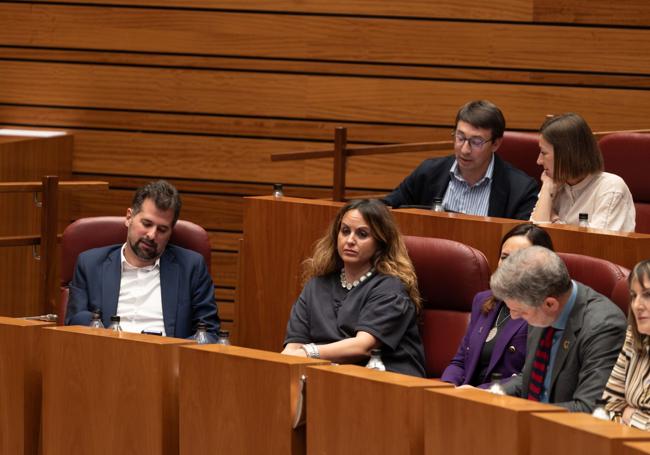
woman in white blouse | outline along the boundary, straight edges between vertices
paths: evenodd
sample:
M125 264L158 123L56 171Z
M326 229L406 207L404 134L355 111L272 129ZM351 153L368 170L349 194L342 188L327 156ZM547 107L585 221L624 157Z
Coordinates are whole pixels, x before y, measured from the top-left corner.
M630 304L628 320L628 328L624 345L610 376L604 392L603 397L607 402L605 409L611 412L613 419L634 427L645 430L649 429L650 417L650 271L650 260L645 260L636 265L628 278L630 289Z
M635 226L635 210L632 196L625 182L618 176L603 171L603 158L595 138L589 126L579 114L568 113L548 118L541 127L539 141L540 153L536 164L544 167L541 177L542 185L536 206L531 216L531 221L542 223L546 222L579 225L579 214L584 213L588 215L589 227L618 231L634 232Z

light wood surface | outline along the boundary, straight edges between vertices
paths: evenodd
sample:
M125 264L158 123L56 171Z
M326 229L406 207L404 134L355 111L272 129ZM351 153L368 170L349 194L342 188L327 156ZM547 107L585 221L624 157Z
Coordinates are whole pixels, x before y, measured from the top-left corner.
M292 426L299 388L299 380L309 365L328 364L324 361L295 357L232 346L209 345L185 347L180 350L180 382L179 386L180 420L180 454L213 453L252 455L264 453L295 455L305 454L305 431L303 427L293 431Z
M621 453L623 455L643 455L650 454L650 442L632 442L623 444L623 449Z
M424 454L429 455L460 455L473 454L496 455L527 455L529 450L531 426L530 415L534 412L567 412L563 408L513 397L495 395L479 389L452 389L427 390L424 395L425 409L424 413L425 443Z
M635 57L650 52L647 30L630 28L620 30L603 27L591 28L537 24L508 24L488 22L439 21L417 21L395 18L372 18L314 15L279 15L182 9L170 14L167 9L129 9L97 6L31 5L18 3L0 5L0 14L7 18L6 25L0 31L0 41L10 41L16 45L48 46L58 48L79 48L79 36L84 36L83 48L110 50L118 48L126 51L184 53L225 56L323 60L332 61L371 61L378 63L463 66L469 60L477 67L630 73L645 74L650 73L650 62ZM57 23L57 28L42 28L43 16ZM570 49L563 45L567 42L573 43ZM555 50L563 47L564 51L558 54Z
M71 178L73 136L67 135L43 138L33 137L4 137L0 144L0 182L31 181L41 181L43 175L58 175L60 180ZM32 246L0 247L0 315L9 316L28 316L51 312L48 308L44 308L43 300L39 299L40 271L40 262L34 259L34 250ZM40 235L42 209L35 205L33 192L10 193L0 192L0 209L4 220L0 227L0 236L29 236ZM59 222L52 227L61 233L69 214L71 193L61 194L58 205ZM56 275L58 269L58 262L55 258L53 271ZM36 197L41 201L43 195L39 193Z
M424 389L430 387L451 388L449 384L438 381L412 377L388 372L381 372L354 365L338 365L307 368L307 449L309 454L320 455L324 454L365 453L393 455L422 453L424 441Z
M550 453L581 453L593 455L617 455L623 453L623 442L634 441L650 441L650 433L609 421L605 421L597 419L588 414L580 413L565 413L561 414L551 413L539 414L535 413L531 415L530 450L530 455L546 455Z
M53 323L9 318L0 316L0 454L35 455L40 453L41 437L41 389L42 335L41 328L54 325Z
M106 329L92 329L85 327L58 327L44 329L43 406L43 455L68 455L73 453L106 454L153 454L170 455L178 453L178 347L190 341L164 337L112 332Z

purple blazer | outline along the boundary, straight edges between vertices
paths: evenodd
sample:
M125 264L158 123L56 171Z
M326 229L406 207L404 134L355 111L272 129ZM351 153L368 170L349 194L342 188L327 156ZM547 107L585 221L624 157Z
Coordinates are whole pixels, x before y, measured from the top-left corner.
M471 319L468 327L456 354L441 376L441 380L452 383L458 386L470 383L477 367L482 349L488 334L494 323L500 308L505 303L497 301L495 307L487 314L481 312L481 306L492 294L490 290L477 293L473 301ZM471 384L478 386L488 386L490 375L495 372L501 373L504 379L522 371L526 355L527 325L523 319L510 319L499 329L487 371L487 382L483 384Z

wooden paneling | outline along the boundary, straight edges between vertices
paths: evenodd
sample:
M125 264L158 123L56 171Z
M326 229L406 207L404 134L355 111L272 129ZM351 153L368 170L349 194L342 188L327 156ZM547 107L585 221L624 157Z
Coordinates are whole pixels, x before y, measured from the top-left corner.
M6 24L0 31L0 41L9 44L53 47L176 53L337 61L464 66L505 68L632 73L650 73L650 62L637 56L650 54L650 31L633 29L619 30L563 26L384 19L334 16L273 15L261 13L240 13L179 10L100 7L81 7L65 5L35 5L18 3L0 5L0 15L6 17ZM53 23L51 27L41 26L46 21ZM555 50L564 46L562 54Z
M534 0L534 9L533 20L541 22L558 22L582 24L592 24L640 26L650 26L650 6L646 0L629 0L613 3L607 0Z
M479 0L466 0L461 3L453 0L437 0L433 2L426 0L407 0L397 3L387 0L367 0L352 2L344 0L336 0L332 1L320 0L306 2L299 0L282 0L278 1L250 0L138 0L139 5L163 7L204 8L281 12L289 11L294 12L336 14L424 17L446 17L480 19L511 20L531 20L533 0L496 0L487 4ZM104 3L104 0L45 0L46 2L88 4ZM131 6L133 2L129 0L114 0L110 4Z
M5 88L0 94L0 102L57 105L61 106L130 109L235 115L285 117L301 119L338 119L351 121L434 124L451 124L460 103L459 93L463 100L487 98L498 104L507 114L512 128L537 128L546 114L573 111L584 113L594 130L614 130L646 127L650 112L646 91L598 88L468 83L444 81L317 76L239 72L184 70L158 68L6 61L0 74L0 83Z

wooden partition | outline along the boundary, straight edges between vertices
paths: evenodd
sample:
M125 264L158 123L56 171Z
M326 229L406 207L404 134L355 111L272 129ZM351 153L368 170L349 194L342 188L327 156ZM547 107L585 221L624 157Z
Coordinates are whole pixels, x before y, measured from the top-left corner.
M645 455L650 454L650 442L632 442L623 444L623 449L620 453L623 455Z
M424 390L431 387L449 389L451 385L440 381L413 377L394 373L377 371L354 365L333 365L329 366L309 367L307 371L307 447L309 455L342 454L382 454L391 455L422 454L424 442Z
M41 133L41 136L18 136L19 131L10 136L0 135L0 182L25 181L40 181L44 175L57 175L60 180L69 180L71 176L72 162L73 136L62 132ZM0 247L0 316L31 316L43 313L43 299L39 299L40 269L41 264L34 256L38 249L34 250L32 245ZM8 193L0 192L0 211L3 221L0 227L0 236L40 235L42 209L37 206L42 193L23 192L19 193ZM70 193L58 200L59 214L58 232L62 232L70 211ZM59 264L55 258L54 263Z
M600 420L583 413L550 413L540 414L534 413L531 420L530 447L530 455L546 455L552 453L581 453L593 455L620 455L623 451L623 443L631 441L650 441L650 433L613 422Z
M529 455L531 416L532 412L566 412L563 408L513 397L495 395L479 389L434 389L424 393L425 412L425 455L463 455L470 454L495 455Z
M54 323L0 317L0 454L35 455L41 451L41 397L42 331L43 327L52 326Z
M342 205L336 202L288 198L276 199L269 197L246 198L244 222L243 262L237 318L239 322L238 343L244 346L277 351L281 349L290 310L301 289L301 263L312 254L315 241L322 236ZM402 232L406 235L447 238L464 243L484 252L493 269L497 266L501 237L520 221L515 220L446 213L415 209L392 210ZM650 234L620 234L613 232L567 226L547 226L557 251L576 253L600 257L630 268L640 260L650 257Z
M189 342L185 340L81 327L58 327L44 329L43 404L43 455L67 455L75 453L102 454L130 454L173 455L178 453L178 347Z
M183 347L180 354L180 454L213 453L256 455L264 453L294 455L305 454L305 427L301 426L294 430L292 426L297 408L301 377L308 366L330 363L322 360L308 359L231 346L210 345Z

